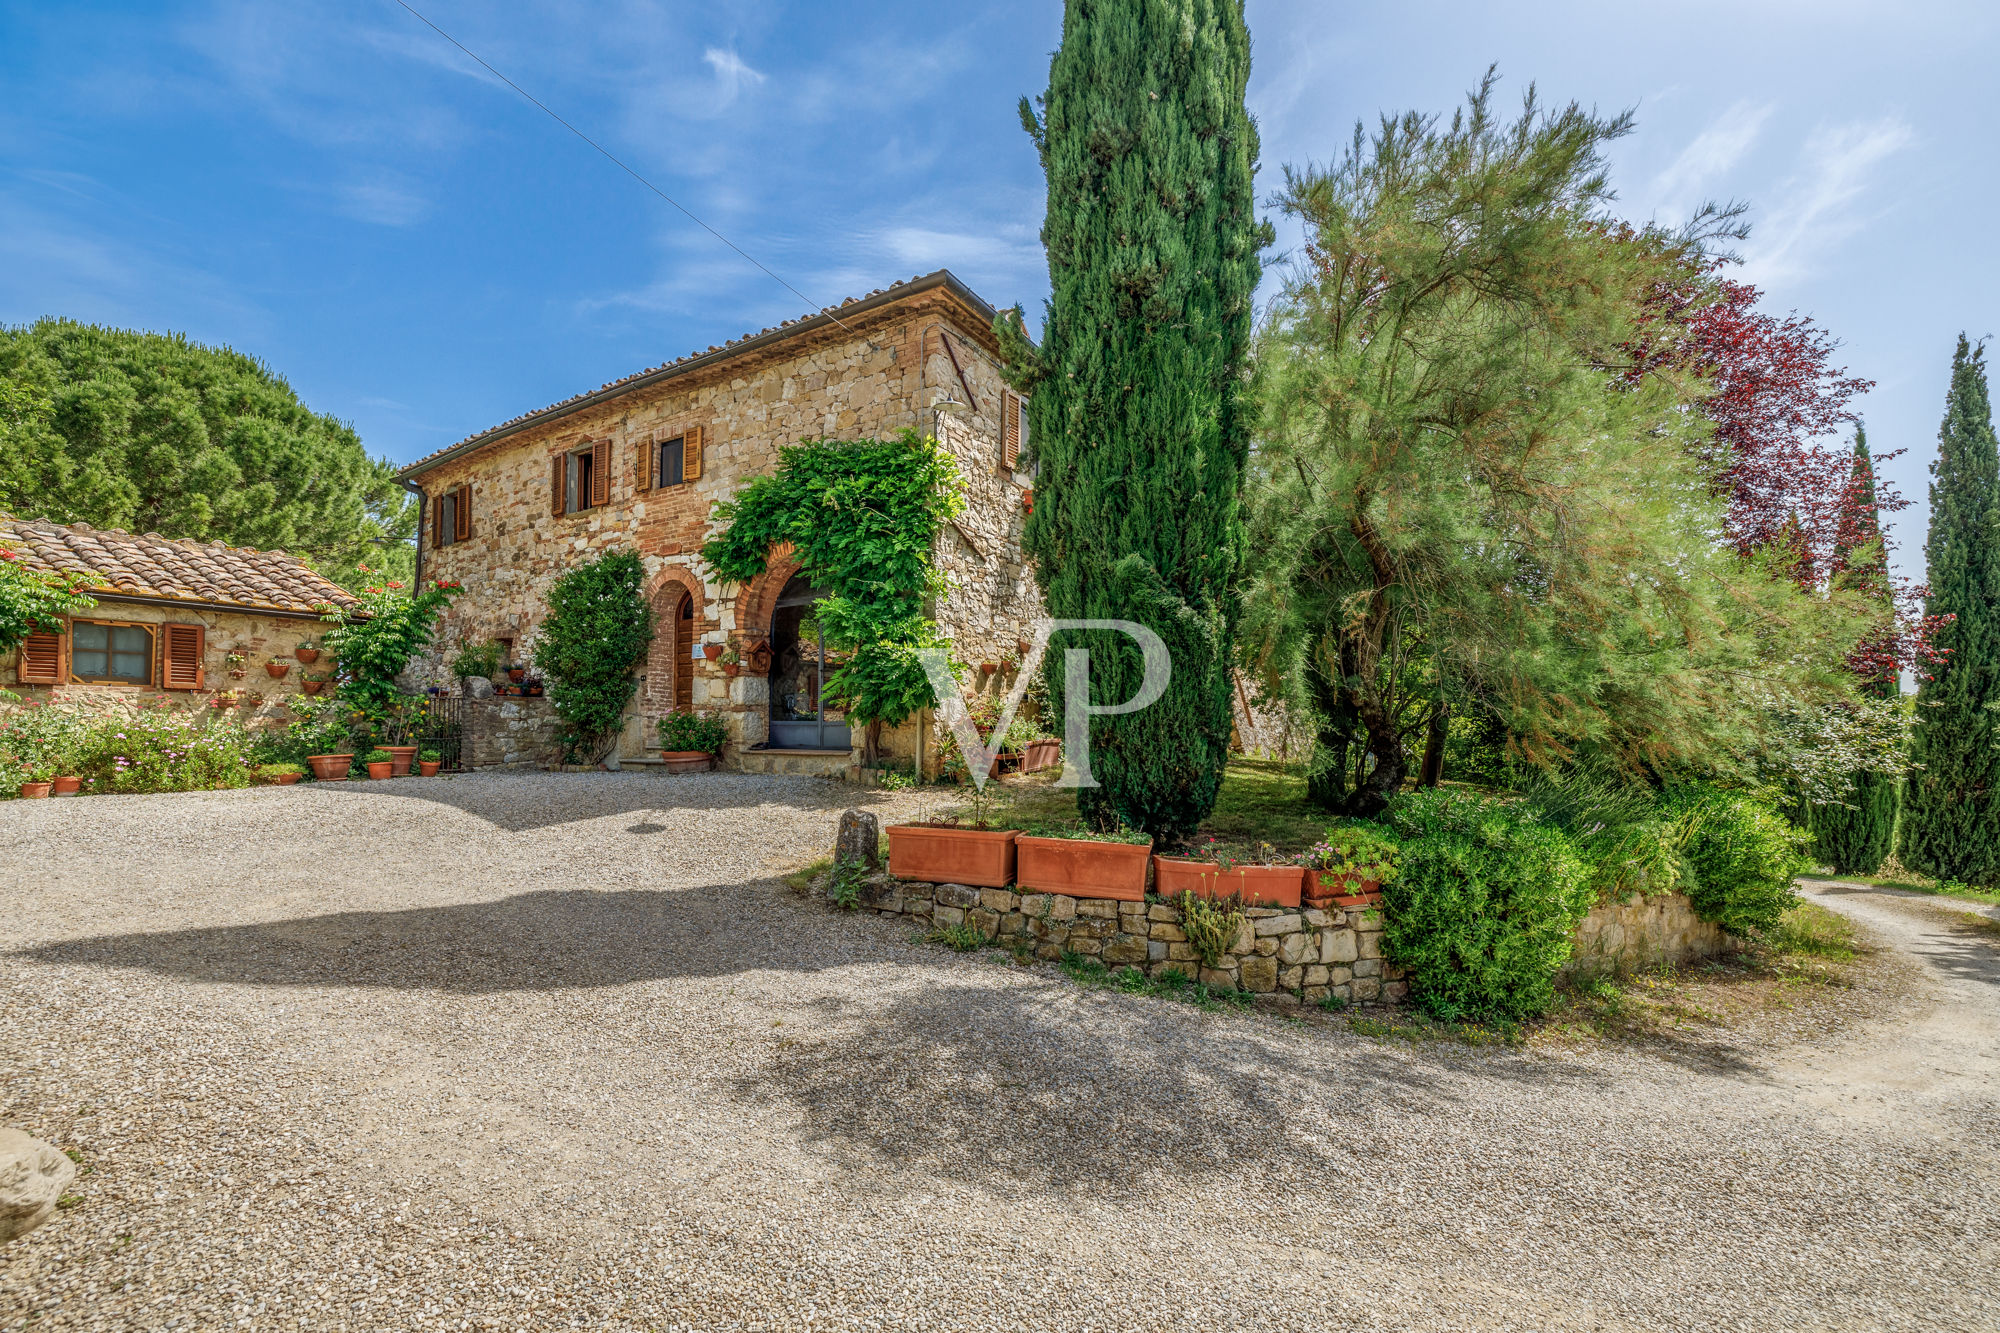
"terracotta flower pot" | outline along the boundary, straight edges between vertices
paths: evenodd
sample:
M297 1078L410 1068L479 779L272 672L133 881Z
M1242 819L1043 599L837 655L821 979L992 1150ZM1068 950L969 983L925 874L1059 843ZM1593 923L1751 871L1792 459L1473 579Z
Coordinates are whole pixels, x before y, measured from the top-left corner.
M312 679L304 679L301 683L301 687L304 694L309 697L317 696L324 687L326 682Z
M1378 881L1365 879L1351 872L1307 870L1305 875L1304 900L1306 905L1314 908L1371 906L1380 902L1382 891Z
M1219 863L1154 856L1155 892L1163 898L1176 898L1183 892L1192 892L1197 897L1219 899L1240 898L1245 906L1299 907L1301 903L1304 868L1297 866L1240 866L1226 872Z
M1022 889L1057 893L1076 897L1144 901L1147 872L1151 843L1133 844L1087 840L1036 837L1023 834L1017 837L1017 885Z
M886 830L890 840L890 873L897 878L936 883L953 883L979 887L1006 887L1014 880L1017 832L1013 830L988 830L920 825L891 825Z
M525 678L526 672L526 668L509 668L507 674L510 680L514 682L520 682Z
M300 780L301 775L293 773L274 774L271 780L275 785L284 786L293 785Z
M738 675L740 668L740 664L736 663L728 663L726 662L721 664L721 669L725 675L732 678Z
M53 784L49 782L24 782L20 789L20 796L27 799L45 799L50 797Z
M308 665L315 663L320 655L320 649L308 647L296 648L294 655L300 663Z
M265 669L270 677L276 679L282 679L288 674L291 664L284 661L274 660L265 662Z
M421 777L436 777L441 767L441 761L431 761L419 760L418 764Z
M307 756L307 761L316 779L322 781L343 781L347 779L354 756L350 753Z
M370 780L388 780L392 777L393 763L389 761L367 763L365 766Z
M671 774L708 771L712 767L713 757L706 751L683 751L673 752L663 751L661 755L662 764L666 772Z
M1059 767L1061 762L1061 742L1053 740L1036 740L1028 743L1023 752L1021 772L1030 773L1053 767Z
M73 795L79 791L82 779L78 776L68 776L58 775L53 781L53 793L58 796Z
M384 748L391 756L391 776L400 777L409 775L420 748L416 746L385 746Z
M723 652L723 646L718 644L703 644L702 649L704 657L710 661L718 660Z

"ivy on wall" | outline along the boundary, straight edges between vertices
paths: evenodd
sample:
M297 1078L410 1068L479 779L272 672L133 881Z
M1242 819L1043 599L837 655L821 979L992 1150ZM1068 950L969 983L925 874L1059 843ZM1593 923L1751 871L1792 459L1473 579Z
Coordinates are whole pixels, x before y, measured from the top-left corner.
M826 594L815 610L828 647L849 657L827 681L827 694L870 731L870 749L879 724L897 725L930 702L930 687L918 656L920 648L943 645L930 607L946 586L934 554L939 533L964 507L963 484L954 459L930 437L908 429L891 440L807 441L781 449L775 473L752 481L731 501L717 504L713 516L726 527L703 547L703 558L722 580L744 584L766 571L770 550L788 542L808 581Z
M548 676L548 697L563 725L564 761L596 762L604 756L622 725L624 711L636 691L636 672L654 635L653 618L644 593L645 569L636 551L611 551L589 563L573 568L556 581L545 598L550 611L538 628L533 660Z

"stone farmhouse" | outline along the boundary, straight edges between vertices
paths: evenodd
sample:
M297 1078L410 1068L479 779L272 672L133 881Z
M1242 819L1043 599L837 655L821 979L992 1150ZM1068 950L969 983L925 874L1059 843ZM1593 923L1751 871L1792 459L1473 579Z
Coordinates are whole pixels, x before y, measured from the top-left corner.
M658 748L657 719L675 709L721 714L733 737L724 764L755 771L848 773L862 741L819 693L824 674L810 609L817 597L785 550L773 551L768 572L744 586L719 583L699 558L715 504L774 467L780 447L808 439L884 438L910 427L935 436L957 458L966 489L966 513L941 537L940 561L951 587L936 617L983 689L1005 689L1041 604L1019 546L1032 480L1021 468L1026 406L1002 381L991 307L948 271L941 270L621 379L473 435L404 469L400 477L422 500L419 579L456 579L465 587L438 639L442 654L464 641L498 640L509 660L530 658L548 587L565 571L612 548L636 548L647 568L656 635L617 753L622 762L645 762ZM881 739L889 755L924 754L930 723L923 717ZM545 723L539 700L505 700L514 730L530 737ZM487 760L544 758L526 741L512 754L485 752Z
M92 574L87 590L97 606L76 612L59 630L32 635L11 654L11 688L31 702L61 700L107 707L134 707L145 701L194 699L239 710L244 719L282 719L285 702L299 694L308 671L298 649L316 652L324 603L352 607L357 600L289 554L72 525L0 520L0 550L29 569Z

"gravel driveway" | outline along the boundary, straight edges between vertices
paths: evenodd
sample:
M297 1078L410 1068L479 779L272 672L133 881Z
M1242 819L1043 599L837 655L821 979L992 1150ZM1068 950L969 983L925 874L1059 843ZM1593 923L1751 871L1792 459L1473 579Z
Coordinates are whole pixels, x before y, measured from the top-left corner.
M800 899L770 876L821 851L855 790L806 778L525 775L0 805L0 1119L84 1156L79 1203L0 1254L0 1327L46 1329L1991 1329L2000 1323L2000 940L1931 905L1833 885L1814 890L1882 941L1875 972L1900 979L1768 1024L1773 1044L1726 1040L1562 1051L1375 1042L1334 1023L1209 1014L911 943L907 926L842 916Z

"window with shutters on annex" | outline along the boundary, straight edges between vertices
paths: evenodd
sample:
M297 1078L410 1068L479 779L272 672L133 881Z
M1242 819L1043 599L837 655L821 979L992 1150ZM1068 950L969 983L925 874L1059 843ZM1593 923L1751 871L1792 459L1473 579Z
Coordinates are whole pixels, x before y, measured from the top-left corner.
M682 485L698 479L701 475L704 440L703 428L697 426L671 432L662 432L655 437L643 460L639 480L640 490L661 489Z
M440 548L470 540L472 533L472 485L466 484L447 491L436 497L432 538L434 546Z
M611 446L609 440L600 440L555 455L552 461L552 483L551 510L557 516L572 515L605 505L608 501L611 469Z

